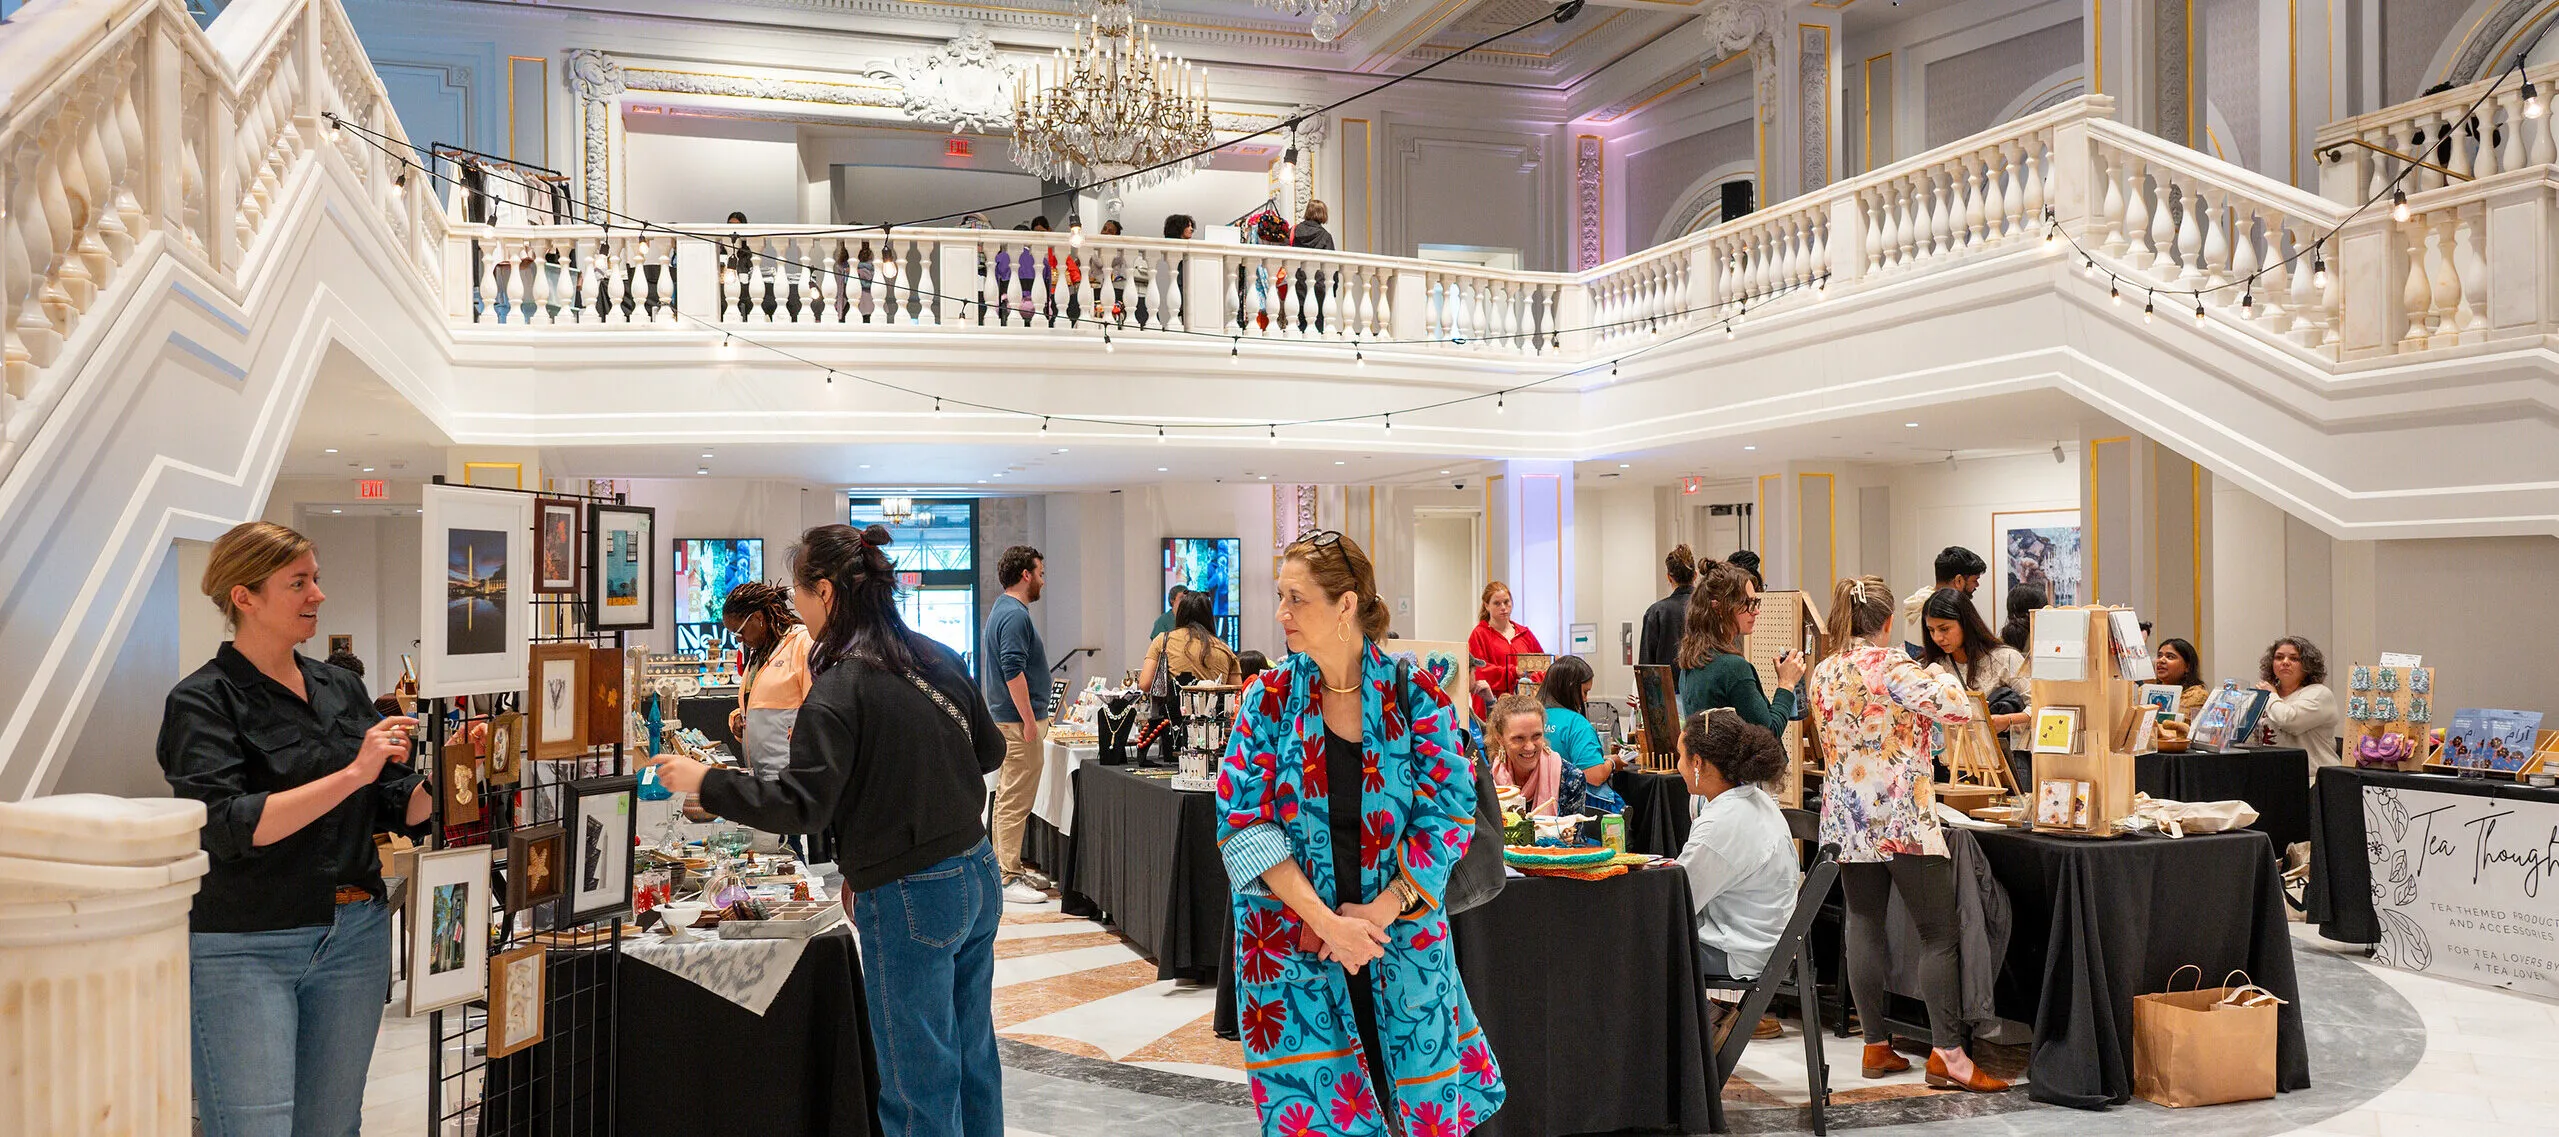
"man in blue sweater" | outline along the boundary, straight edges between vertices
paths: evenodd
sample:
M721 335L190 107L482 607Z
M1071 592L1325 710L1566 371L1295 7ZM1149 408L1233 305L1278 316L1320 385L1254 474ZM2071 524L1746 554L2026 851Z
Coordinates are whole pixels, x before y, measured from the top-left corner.
M1022 863L1022 837L1042 766L1041 726L1050 711L1049 663L1027 605L1039 600L1045 583L1044 559L1035 548L1014 545L1003 552L996 567L1002 591L987 616L982 635L978 678L991 714L1007 745L995 794L992 840L1004 884L1004 899L1010 903L1039 904L1048 897L1026 878Z

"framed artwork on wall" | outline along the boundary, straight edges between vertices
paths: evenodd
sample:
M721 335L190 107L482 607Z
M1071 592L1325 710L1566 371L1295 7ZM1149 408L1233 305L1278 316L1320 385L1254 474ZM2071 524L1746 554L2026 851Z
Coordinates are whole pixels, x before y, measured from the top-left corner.
M417 695L421 698L446 698L515 689L525 672L530 621L529 584L533 520L532 499L521 495L430 484L423 490L421 632Z
M531 709L528 719L532 756L537 760L553 760L580 757L588 748L587 735L590 649L584 643L539 644L532 648L528 692Z
M547 969L546 948L536 943L495 956L489 963L489 978L487 1058L500 1058L540 1042L545 1036L545 1013L547 1002Z
M619 775L570 782L561 812L567 827L568 873L565 879L570 911L562 926L576 926L613 916L629 909L634 826L635 776Z
M492 851L487 845L417 853L408 897L409 977L407 1014L415 1016L482 998L487 989Z
M2057 607L2092 604L2086 585L2086 570L2081 535L2081 517L2079 509L2051 510L1994 512L1992 516L1994 553L1992 613L2005 613L2008 592L2021 584L2035 584L2046 588L2049 603Z
M607 631L645 630L654 627L654 589L658 578L654 532L654 509L598 503L589 507L587 535L587 596L590 628Z
M537 522L534 591L546 595L574 595L582 591L582 582L577 571L583 510L581 503L564 499L542 498L536 501Z
M555 822L514 830L508 837L506 909L512 913L560 898L562 890L562 869L566 862L565 829Z
M488 735L489 744L484 777L491 785L517 785L521 779L521 758L525 740L523 714L510 711L492 716Z
M584 737L588 746L614 745L624 741L625 665L625 650L620 648L599 647L590 649L590 660L587 672L587 712L584 727Z

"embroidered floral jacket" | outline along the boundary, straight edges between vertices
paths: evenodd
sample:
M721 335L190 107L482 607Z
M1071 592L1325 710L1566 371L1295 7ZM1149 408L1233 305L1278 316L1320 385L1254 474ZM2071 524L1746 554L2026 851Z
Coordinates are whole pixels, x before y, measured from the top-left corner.
M1937 723L1971 722L1973 709L1964 689L1954 677L1923 668L1898 646L1883 647L1857 641L1815 666L1810 674L1809 704L1831 767L1823 782L1819 840L1837 846L1841 863L1878 862L1899 854L1946 856L1949 852L1934 812L1932 761Z
M1475 782L1458 746L1448 696L1421 670L1397 693L1395 665L1371 644L1363 652L1364 833L1355 864L1336 864L1331 846L1324 720L1317 696L1322 674L1310 656L1295 654L1250 682L1218 781L1219 841L1233 882L1238 1013L1254 1098L1267 1136L1385 1134L1383 1108L1396 1109L1411 1137L1460 1137L1489 1117L1505 1099L1500 1073L1465 994L1439 900L1474 828ZM1259 880L1265 871L1291 858L1304 870L1318 896L1335 903L1373 901L1401 874L1429 901L1420 915L1394 923L1384 955L1356 975L1299 948L1301 920ZM1347 982L1372 984L1383 1060L1393 1084L1381 1094L1363 1068Z

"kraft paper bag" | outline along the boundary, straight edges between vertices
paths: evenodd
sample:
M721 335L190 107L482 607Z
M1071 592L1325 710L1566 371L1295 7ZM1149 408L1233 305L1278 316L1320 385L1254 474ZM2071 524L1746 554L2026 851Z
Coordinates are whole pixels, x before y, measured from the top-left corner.
M2244 973L2233 972L2242 985L2204 989L2174 990L2175 975L2167 992L2137 996L2134 1001L2134 1047L2135 1091L2140 1097L2169 1107L2188 1107L2273 1098L2277 1092L2277 1016L2281 1000L2247 982Z

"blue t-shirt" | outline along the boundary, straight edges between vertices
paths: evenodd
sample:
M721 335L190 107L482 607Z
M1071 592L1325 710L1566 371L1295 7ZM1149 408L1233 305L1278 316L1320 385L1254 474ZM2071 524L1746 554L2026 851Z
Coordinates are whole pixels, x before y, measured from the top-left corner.
M987 618L981 638L980 683L992 718L999 723L1017 723L1021 720L1006 684L1012 679L1021 676L1026 682L1034 715L1044 720L1049 714L1050 687L1049 666L1040 637L1025 603L1010 594L999 595Z
M1626 805L1614 789L1606 784L1592 785L1587 782L1586 771L1604 762L1605 756L1595 729L1584 715L1559 707L1548 707L1545 711L1549 747L1559 756L1566 773L1564 780L1570 789L1577 785L1582 802L1580 808L1558 812L1624 813Z

